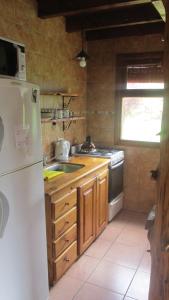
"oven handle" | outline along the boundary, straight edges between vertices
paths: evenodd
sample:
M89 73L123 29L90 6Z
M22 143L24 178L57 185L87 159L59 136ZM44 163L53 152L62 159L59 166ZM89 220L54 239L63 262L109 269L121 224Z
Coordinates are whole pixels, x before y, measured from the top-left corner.
M111 166L112 165L109 165L109 169L112 170L116 169L117 168L123 164L124 162L124 160L120 161L120 162L116 164Z

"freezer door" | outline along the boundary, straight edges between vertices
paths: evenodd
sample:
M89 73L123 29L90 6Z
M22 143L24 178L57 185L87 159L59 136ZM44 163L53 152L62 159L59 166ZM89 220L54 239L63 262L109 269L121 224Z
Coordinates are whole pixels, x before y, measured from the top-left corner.
M12 171L17 170L42 160L41 132L40 119L39 90L37 86L31 84L26 82L6 79L1 78L0 81L0 175L8 173Z
M26 168L20 171L0 177L0 222L1 226L0 231L1 232L0 239L0 299L9 300L48 300L48 286L47 263L46 238L45 213L44 192L42 173L42 167L41 162L31 167Z

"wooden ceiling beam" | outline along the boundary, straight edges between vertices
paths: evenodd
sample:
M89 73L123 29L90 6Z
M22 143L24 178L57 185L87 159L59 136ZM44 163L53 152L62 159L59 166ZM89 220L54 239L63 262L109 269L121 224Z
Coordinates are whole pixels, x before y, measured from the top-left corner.
M87 31L86 34L86 38L88 41L95 40L109 39L121 37L132 36L138 36L150 34L155 34L159 33L164 34L165 24L162 20L157 22L146 24L142 24L126 26L110 28L108 28L100 30L95 30Z
M152 4L142 4L144 5L129 7L124 8L126 9L118 9L105 12L93 13L86 15L88 14L84 14L77 16L72 16L66 17L66 31L69 32L79 31L83 29L84 30L90 30L96 28L102 28L107 27L127 25L129 23L136 24L140 22L143 22L148 23L152 21L157 21L161 20L161 17Z
M47 18L59 16L64 16L77 15L83 13L88 13L101 11L105 10L114 9L122 7L126 8L134 5L138 5L146 3L151 3L151 0L47 0L49 1L43 0L37 0L38 4L38 16L42 18Z
M166 13L164 5L162 0L152 0L152 4L153 4L156 10L157 10L164 22L166 22Z

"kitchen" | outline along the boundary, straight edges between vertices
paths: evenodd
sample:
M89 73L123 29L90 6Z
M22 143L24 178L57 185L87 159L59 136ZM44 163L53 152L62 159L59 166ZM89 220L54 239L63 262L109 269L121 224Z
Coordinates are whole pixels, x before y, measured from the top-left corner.
M91 135L94 143L100 146L110 147L115 144L114 130L115 118L115 105L114 101L115 95L115 58L117 53L136 53L148 51L163 51L164 44L161 40L161 34L148 35L138 36L136 39L131 36L98 41L92 41L88 42L87 48L90 58L87 62L87 68L80 68L78 63L74 58L81 48L81 37L80 33L67 33L65 30L65 22L63 17L47 19L42 19L37 17L37 6L36 1L19 1L0 2L0 36L17 41L26 45L26 57L27 81L40 85L41 90L57 90L66 91L70 94L77 93L78 97L70 103L70 109L76 115L82 114L88 121L80 120L70 125L69 129L63 132L63 128L62 124L54 126L49 123L42 123L42 133L43 151L50 158L53 154L53 147L50 145L59 137L63 137L71 142L71 144L79 143L83 143L87 134ZM148 213L154 203L154 199L156 199L156 183L150 179L149 171L157 167L160 157L160 153L159 148L123 146L125 150L125 166L124 179L125 195L124 208L128 210L135 211L139 213ZM41 108L51 108L62 101L61 96L55 96L41 95ZM139 160L139 166L136 166Z

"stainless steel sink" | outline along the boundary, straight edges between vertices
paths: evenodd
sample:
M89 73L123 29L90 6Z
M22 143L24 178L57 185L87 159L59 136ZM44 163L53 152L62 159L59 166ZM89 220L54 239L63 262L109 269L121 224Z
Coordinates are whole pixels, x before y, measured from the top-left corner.
M76 171L84 167L86 165L81 164L65 163L59 162L61 163L56 163L50 166L45 168L45 170L52 171L62 171L66 173L71 173Z

